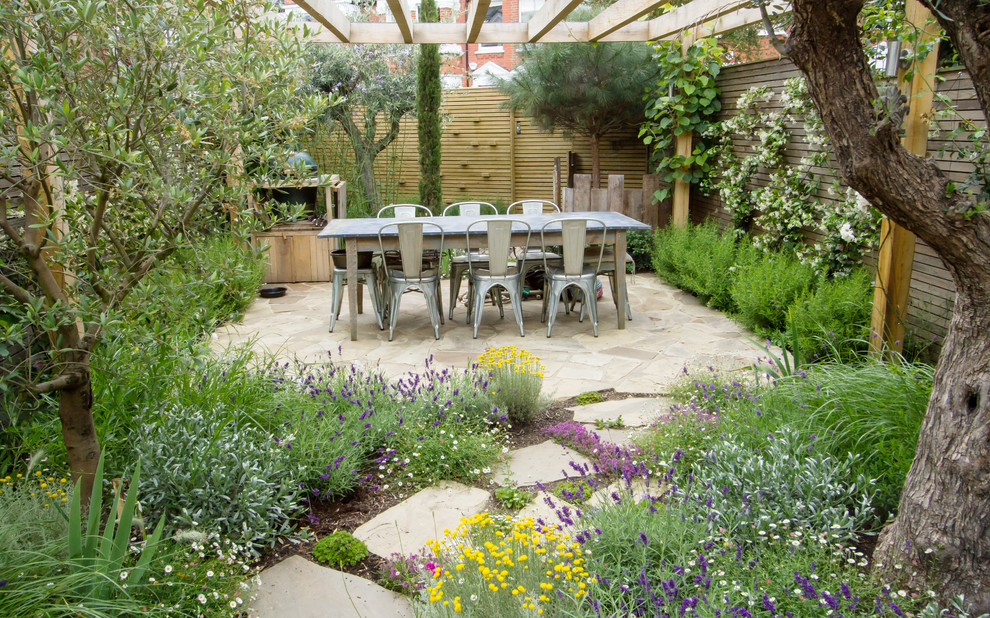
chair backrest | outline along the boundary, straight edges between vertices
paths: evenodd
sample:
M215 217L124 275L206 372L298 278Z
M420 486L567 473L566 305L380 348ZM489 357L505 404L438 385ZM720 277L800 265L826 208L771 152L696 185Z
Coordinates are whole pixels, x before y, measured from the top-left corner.
M443 216L454 215L477 217L484 215L497 215L498 213L495 206L487 202L471 201L465 201L451 204L443 210Z
M438 230L440 241L439 249L442 251L444 240L443 228L435 223L429 222L409 221L407 222L391 223L381 226L378 231L378 236L381 253L385 255L384 237L392 235L391 228L395 228L395 233L398 237L403 276L407 279L417 279L422 277L424 234L424 229Z
M486 232L486 242L488 249L488 269L493 276L504 277L508 272L509 257L511 253L512 238L513 230L517 233L526 232L526 244L528 245L532 231L531 226L527 223L518 219L501 218L497 219L481 219L468 225L465 233L467 250L470 254L472 243L472 229L484 227ZM525 263L524 257L519 261L517 272L523 272ZM473 272L472 262L468 260L469 272ZM479 240L478 245L484 244Z
M417 204L390 204L380 209L375 217L380 218L392 216L391 217L404 219L409 218L414 218L418 216L432 216L432 211L427 207Z
M599 271L607 238L607 227L602 220L591 218L568 218L547 222L541 229L541 240L544 252L549 249L545 235L548 228L560 226L562 230L562 238L561 242L564 266L564 274L569 277L582 275L584 266L585 248L588 242L587 237L588 225L592 224L596 233L601 229L601 240L598 245L598 257L595 272ZM546 256L544 256L545 268L546 266Z
M523 214L527 215L534 214L558 213L562 210L555 203L545 200L523 200L511 203L507 210L507 214Z

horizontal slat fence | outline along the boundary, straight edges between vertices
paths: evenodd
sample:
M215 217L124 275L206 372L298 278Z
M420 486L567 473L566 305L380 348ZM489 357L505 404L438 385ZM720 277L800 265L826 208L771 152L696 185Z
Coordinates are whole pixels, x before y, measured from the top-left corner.
M955 298L955 286L942 261L929 246L918 240L912 275L907 321L909 334L914 338L913 344L923 346L941 339L945 334ZM731 118L737 111L736 102L739 96L751 87L765 85L780 94L787 79L800 75L797 69L789 60L781 59L731 66L723 69L718 79L722 92L723 108L719 119ZM939 72L944 81L938 85L938 93L951 99L962 116L982 124L983 120L972 84L967 74L956 70ZM965 179L973 167L940 152L949 142L954 122L942 121L936 135L929 140L928 156L933 157L952 179L959 181ZM712 217L725 226L731 226L731 217L721 206L718 195L706 195L692 187L691 204L691 218L696 223ZM804 141L804 129L791 124L792 144L787 151L788 159L795 163L802 157L812 152L814 147ZM823 176L819 197L824 200L836 199L827 192L836 176L828 170L816 168L816 172ZM767 111L780 111L779 98L764 106ZM741 142L741 154L749 154L756 144ZM767 181L766 174L757 173L754 186L759 186ZM809 242L816 240L814 232L808 231Z
M569 150L576 155L575 174L591 173L591 154L590 139L579 136L566 136L561 132L544 133L523 112L513 112L505 107L506 97L494 88L464 88L444 91L442 110L443 126L441 175L445 203L471 199L508 203L527 198L553 199L554 158L560 157L566 163ZM418 193L418 144L415 118L409 117L401 121L399 138L376 160L376 178L381 185L390 190L395 201L415 200ZM643 174L647 172L647 150L633 129L604 137L600 142L602 177L612 174L624 174L626 189L641 188ZM323 173L338 173L354 187L344 170L337 169L344 135L338 128L305 147L316 158Z

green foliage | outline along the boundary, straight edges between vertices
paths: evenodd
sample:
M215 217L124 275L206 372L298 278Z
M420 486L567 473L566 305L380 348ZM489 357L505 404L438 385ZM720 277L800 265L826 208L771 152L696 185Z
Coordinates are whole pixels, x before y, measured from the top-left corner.
M81 504L81 480L77 482L71 499L68 523L68 558L70 569L74 574L87 576L88 580L77 587L74 592L84 598L110 599L121 591L112 583L133 575L132 586L137 589L145 584L144 575L157 550L164 527L164 519L160 520L151 537L146 539L135 564L122 576L125 569L125 561L131 558L130 553L131 524L135 522L136 498L139 486L140 460L136 468L131 483L122 507L118 506L120 491L115 489L110 513L118 512L115 520L112 514L102 526L104 533L100 534L101 525L103 489L103 457L97 466L88 513L84 513Z
M54 542L63 540L67 537L68 529L63 507L68 501L70 487L66 478L54 476L50 471L29 471L0 477L0 546L6 551L35 551L39 548L51 546Z
M441 161L441 138L442 130L440 112L442 93L440 70L441 61L438 44L421 44L417 71L417 108L419 159L420 163L419 202L438 214L443 207L442 188L440 175ZM422 0L419 11L419 22L439 22L439 14L435 0Z
M355 565L365 559L369 553L366 544L345 530L336 530L332 534L317 541L312 550L313 557L319 562L339 567L347 567Z
M272 544L278 536L290 532L292 517L299 512L299 486L291 481L299 476L288 450L276 437L254 426L237 426L235 410L216 404L210 407L166 407L144 413L144 424L135 435L136 449L150 471L140 486L146 511L165 517L175 526L210 529L215 527L228 536L255 545Z
M597 391L589 391L587 392L581 393L575 397L576 401L578 405L588 405L602 402L606 399Z
M648 87L656 83L657 67L650 60L650 46L640 43L552 43L525 46L521 53L521 63L510 80L499 81L499 87L509 98L508 104L512 109L525 111L543 131L561 130L566 134L576 134L592 138L593 167L597 169L599 139L603 136L639 123L643 113L643 94Z
M670 284L694 292L705 305L724 311L734 310L730 288L734 279L738 275L737 258L737 243L732 234L722 233L716 222L709 220L699 226L689 226L685 228L670 226L657 231L653 259L654 271Z
M580 480L566 480L555 486L553 490L553 494L561 499L573 504L584 504L591 498L594 492L593 486L586 481Z
M356 164L356 177L348 178L363 196L363 201L373 213L383 205L375 175L375 159L398 137L401 118L416 109L416 55L412 47L400 45L316 45L309 48L309 84L312 89L332 96L337 103L326 110L322 120L339 124L348 136Z
M497 487L493 492L496 500L500 505L508 509L514 510L518 510L526 506L533 501L534 495L531 491L511 485L501 487Z
M273 5L254 0L215 3L206 10L203 3L146 3L13 0L0 5L0 91L0 134L20 137L0 143L0 161L21 171L4 190L11 205L3 214L26 224L3 226L8 245L17 249L15 258L0 264L5 297L17 302L24 325L46 334L37 340L45 351L31 360L41 366L20 389L25 390L51 379L40 391L74 391L85 402L89 394L89 358L127 296L156 265L180 248L191 246L204 230L231 224L242 232L256 220L248 213L231 223L226 212L243 201L251 184L260 180L259 167L239 163L285 159L288 143L327 102L302 93L303 36L290 25L256 17ZM73 472L91 467L100 447L87 428L89 408L70 405L62 412L78 420L66 428L78 441L69 458ZM65 202L57 221L48 206L55 194ZM11 275L26 283L10 285Z
M497 348L488 348L478 359L478 366L481 371L489 372L492 384L491 397L497 408L507 415L510 422L525 425L531 423L536 416L548 406L550 398L542 393L544 367L538 357L516 346L504 346Z
M644 230L632 230L627 233L627 252L634 259L636 269L648 271L652 269L654 245L654 235L652 231Z
M709 146L704 139L696 142L689 156L677 155L675 144L676 136L694 133L704 136L716 113L721 110L720 91L716 79L720 71L720 61L724 52L712 37L697 42L684 52L678 40L667 41L657 44L654 54L654 61L659 69L658 82L647 91L646 122L640 128L639 135L647 146L652 148L651 158L659 175L667 185L656 193L656 199L661 200L669 196L675 179L697 184L710 173Z
M718 525L727 529L735 539L752 541L761 531L766 534L763 522L788 520L799 529L812 533L838 534L844 540L853 540L873 513L872 501L875 491L872 480L858 472L857 455L833 455L823 452L823 448L801 431L782 426L761 440L757 448L731 438L714 443L705 460L693 469L695 482L702 487L710 486L722 488L712 504Z
M856 471L874 480L877 491L875 506L880 524L895 511L907 471L914 457L920 426L928 404L932 381L932 367L925 365L871 360L861 364L826 363L812 366L792 377L775 381L773 388L762 389L758 400L731 410L729 416L743 426L756 429L755 435L764 435L783 426L798 428L807 436L816 435L815 448L834 457L845 457L848 452L856 455Z
M790 321L796 333L797 345L806 361L817 362L826 359L852 361L861 357L868 349L868 331L872 310L873 279L868 269L862 267L845 278L820 282L815 289L797 298L789 311Z
M607 429L619 429L624 427L624 424L621 415L614 419L595 419L595 427L600 430Z
M815 275L811 266L803 264L787 252L760 251L754 248L743 255L729 289L732 301L742 322L748 327L761 334L768 335L785 330L788 310L800 296L808 292L815 282Z

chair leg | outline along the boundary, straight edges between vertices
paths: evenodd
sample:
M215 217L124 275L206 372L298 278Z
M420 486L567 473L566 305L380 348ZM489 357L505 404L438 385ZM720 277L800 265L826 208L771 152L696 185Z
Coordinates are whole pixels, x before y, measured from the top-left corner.
M425 289L420 288L424 295L435 335L435 339L439 339L439 325L443 322L442 310L437 299L439 298L439 281Z
M586 305L592 322L593 329L593 333L596 338L598 337L598 322L597 301L597 297L594 291L595 284L593 279L591 284L592 292L585 292L587 299Z
M516 321L520 331L520 336L524 338L525 334L522 317L521 301L522 293L522 286L520 282L514 289L507 288L515 315Z
M389 331L389 341L393 340L394 329L397 322L398 310L403 290L397 288L393 289L390 284L389 288L390 300Z
M461 272L455 265L451 265L451 269L449 287L449 308L448 319L453 320L454 307L455 307L461 281Z
M476 339L482 316L485 303L484 300L491 288L487 284L483 285L476 282L472 281L473 291L470 302L473 313L473 338Z
M547 321L547 337L550 338L555 317L558 307L560 296L564 289L555 289L555 286L551 285L549 295L548 301L546 323Z

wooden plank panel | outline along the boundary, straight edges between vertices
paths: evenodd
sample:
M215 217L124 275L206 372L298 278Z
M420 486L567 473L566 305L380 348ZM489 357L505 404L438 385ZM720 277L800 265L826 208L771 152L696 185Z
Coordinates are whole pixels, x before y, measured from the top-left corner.
M606 210L618 212L626 213L623 208L624 180L624 176L619 174L608 175Z
M587 174L576 174L574 177L574 188L572 204L572 212L586 212L591 210L591 175Z

